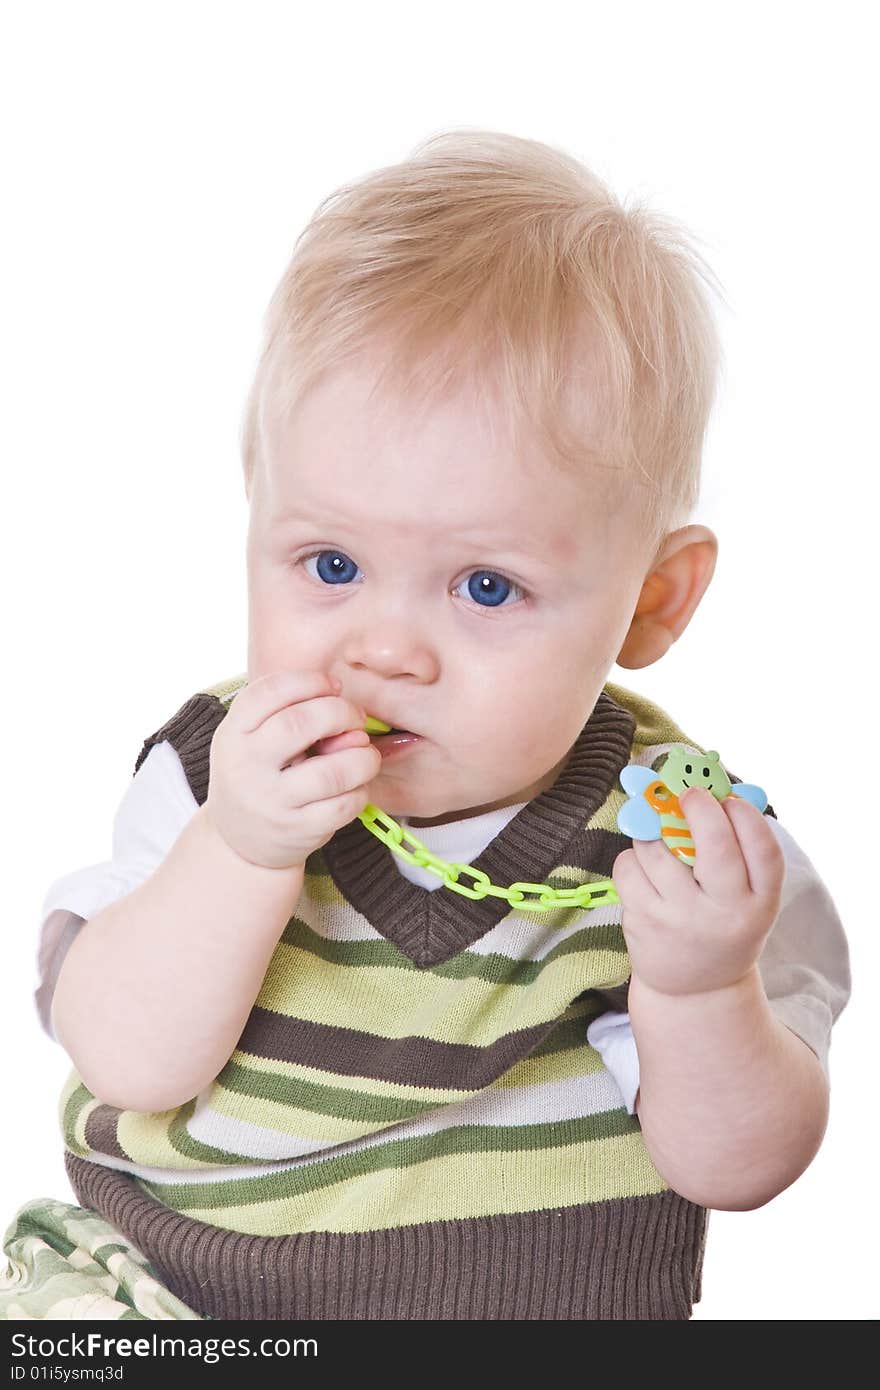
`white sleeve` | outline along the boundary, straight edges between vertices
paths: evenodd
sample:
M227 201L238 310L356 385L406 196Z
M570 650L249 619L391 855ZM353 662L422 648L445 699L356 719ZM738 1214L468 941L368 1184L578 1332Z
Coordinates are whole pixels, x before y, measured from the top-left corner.
M828 891L808 857L781 824L769 815L766 819L776 835L785 855L785 875L779 913L757 963L772 1013L803 1040L817 1056L828 1080L831 1030L851 995L851 981L848 945L840 918ZM619 1086L628 1114L634 1114L639 1081L639 1059L628 1013L602 1013L588 1027L586 1036Z
M630 1024L629 1012L612 1012L602 1014L591 1022L587 1030L587 1042L600 1053L603 1063L617 1084L628 1113L635 1114L635 1100L639 1085L639 1060L634 1036Z
M76 870L54 881L43 900L37 950L37 985L33 996L42 1028L54 1039L51 1023L52 995L65 955L82 924L111 903L131 892L154 871L198 807L177 754L168 740L154 744L125 791L114 820L112 840L112 859Z
M830 1080L829 1055L832 1027L851 996L851 979L848 943L838 913L827 888L810 860L784 827L768 816L786 857L786 873L779 916L766 941L758 964L772 1012L810 1047L821 1063L826 1079Z

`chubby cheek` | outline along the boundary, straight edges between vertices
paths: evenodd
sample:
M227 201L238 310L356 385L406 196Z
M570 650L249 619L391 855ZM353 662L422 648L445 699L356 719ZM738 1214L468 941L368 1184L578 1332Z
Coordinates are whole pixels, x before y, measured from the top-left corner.
M552 760L556 746L564 743L570 723L577 725L573 738L580 727L576 715L567 721L564 716L567 702L561 699L558 687L546 684L537 671L524 671L522 663L506 678L481 683L479 695L462 703L463 717L481 763L505 767L511 774L543 772Z
M277 597L252 590L249 597L248 612L248 679L253 681L265 675L283 671L326 670L326 656L319 643L313 640L315 635L314 625L293 622L285 615Z
M563 659L545 661L526 677L522 673L512 688L510 707L505 711L500 701L498 706L499 734L506 744L510 765L528 781L540 777L566 757L589 719L604 684L604 672L579 667L575 669Z

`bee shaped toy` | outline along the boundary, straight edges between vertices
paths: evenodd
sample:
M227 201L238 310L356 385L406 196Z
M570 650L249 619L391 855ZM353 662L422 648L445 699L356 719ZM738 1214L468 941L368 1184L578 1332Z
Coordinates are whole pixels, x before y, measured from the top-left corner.
M684 863L693 868L695 860L695 848L678 796L691 787L703 787L720 801L731 795L747 799L762 813L769 802L764 789L751 784L737 783L734 793L729 777L721 766L717 750L698 755L679 744L671 748L659 770L633 763L628 764L620 773L620 783L629 796L617 816L618 829L629 838L648 841L659 839Z

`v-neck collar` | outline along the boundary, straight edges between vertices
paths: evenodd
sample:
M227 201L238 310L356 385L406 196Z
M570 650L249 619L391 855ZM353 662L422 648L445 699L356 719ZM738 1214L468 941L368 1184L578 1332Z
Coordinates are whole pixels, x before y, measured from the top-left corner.
M413 883L400 874L393 861L393 853L357 817L337 831L322 849L323 861L340 891L377 931L419 967L442 963L479 939L511 911L508 900L492 896L474 900L444 887L431 891ZM531 801L501 829L470 866L487 874L493 883L505 887L516 881L543 882L553 869L566 861L566 849L608 797L629 757L636 725L635 716L612 699L604 688L554 784Z

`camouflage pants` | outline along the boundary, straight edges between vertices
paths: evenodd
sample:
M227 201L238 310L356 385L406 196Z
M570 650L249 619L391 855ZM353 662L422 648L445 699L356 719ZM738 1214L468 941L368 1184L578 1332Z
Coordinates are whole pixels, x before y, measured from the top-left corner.
M46 1198L38 1198L22 1205L6 1231L2 1247L10 1266L0 1270L0 1320L208 1320L208 1316L192 1310L160 1283L145 1256L111 1225L89 1209Z

